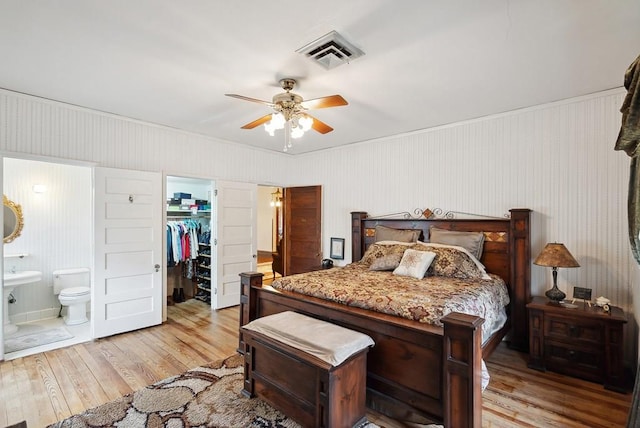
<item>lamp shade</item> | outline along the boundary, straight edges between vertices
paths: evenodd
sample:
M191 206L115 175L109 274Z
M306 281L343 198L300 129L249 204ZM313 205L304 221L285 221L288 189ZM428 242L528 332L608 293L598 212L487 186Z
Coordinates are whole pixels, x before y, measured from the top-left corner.
M537 265L551 267L561 267L568 268L579 267L580 265L562 243L548 243L537 257L533 263Z

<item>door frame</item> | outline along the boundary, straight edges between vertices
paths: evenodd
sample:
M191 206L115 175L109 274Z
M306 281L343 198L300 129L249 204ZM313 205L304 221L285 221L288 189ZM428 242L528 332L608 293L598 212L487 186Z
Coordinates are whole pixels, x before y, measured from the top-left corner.
M163 207L162 218L163 224L166 228L167 220L166 200L167 194L167 181L168 177L175 177L203 181L209 181L212 187L212 192L214 189L214 184L217 179L213 177L197 176L187 173L162 171L162 185ZM167 290L168 281L167 262L167 258L166 251L164 251L162 266L162 281L163 285L162 308L162 319L163 323L167 321L167 301L168 297ZM162 235L162 243L163 249L167 249L167 241L166 230ZM212 227L214 226L212 215L211 220ZM211 197L214 197L212 193Z
M190 173L184 173L173 171L162 171L162 184L163 206L166 202L167 190L167 177L176 177L201 181L210 181L213 191L217 190L218 182L229 182L244 183L256 186L261 186L253 182L247 181L230 180L217 177L197 175ZM167 317L167 287L168 281L167 262L166 251L162 258L162 277L163 287L162 294L162 321L166 323ZM212 212L211 219L211 223L212 229L216 227L216 222L217 208L216 212ZM167 210L163 208L162 218L163 224L166 225L167 219ZM167 247L167 240L166 233L163 233L162 240L163 249ZM212 205L218 199L212 192L211 199ZM212 297L211 302L211 311L215 310L213 304L214 302ZM268 187L273 185L264 185ZM215 237L217 239L217 230ZM257 206L253 207L257 210ZM257 204L257 200L254 202Z

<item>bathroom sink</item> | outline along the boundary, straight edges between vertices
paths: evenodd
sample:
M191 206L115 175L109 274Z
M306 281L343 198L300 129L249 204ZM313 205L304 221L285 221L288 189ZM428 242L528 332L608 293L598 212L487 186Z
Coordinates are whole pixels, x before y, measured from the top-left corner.
M42 272L38 271L19 271L15 272L4 272L4 287L10 287L12 288L19 285L41 281L42 277Z
M11 294L17 286L37 282L42 279L42 272L38 271L18 271L14 272L5 272L3 276L4 279L3 284L4 288L3 309L3 330L5 335L14 334L18 329L18 327L10 322L8 306L9 299L14 297Z

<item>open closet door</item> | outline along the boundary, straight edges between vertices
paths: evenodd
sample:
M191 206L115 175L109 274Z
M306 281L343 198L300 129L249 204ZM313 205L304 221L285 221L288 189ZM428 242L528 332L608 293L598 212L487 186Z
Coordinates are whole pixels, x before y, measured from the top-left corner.
M322 227L321 186L309 186L305 187L293 187L284 189L284 222L285 226L284 239L284 267L285 275L289 275L317 270L321 269L322 249L322 242L321 231Z
M219 309L240 304L240 272L256 271L257 263L257 184L216 181L216 200L215 219L217 238L213 241L216 257L216 280L212 287L212 309Z
M162 286L162 238L165 231L162 225L163 200L161 174L157 173L104 168L94 168L95 234L94 287L92 302L93 336L97 338L160 324L162 320L163 293Z

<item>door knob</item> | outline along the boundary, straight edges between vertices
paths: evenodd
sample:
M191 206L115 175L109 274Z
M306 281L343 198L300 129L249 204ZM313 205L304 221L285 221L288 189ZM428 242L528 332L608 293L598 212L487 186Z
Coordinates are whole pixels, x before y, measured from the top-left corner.
M160 265L159 264L155 264L155 271L158 272L159 272L160 268Z

